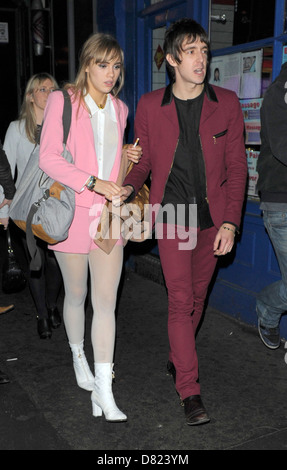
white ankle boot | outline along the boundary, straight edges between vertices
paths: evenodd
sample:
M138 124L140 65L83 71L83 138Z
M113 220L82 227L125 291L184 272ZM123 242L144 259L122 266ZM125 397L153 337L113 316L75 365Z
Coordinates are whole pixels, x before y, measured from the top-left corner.
M78 344L73 344L69 343L72 352L73 358L73 364L77 382L78 386L88 391L93 391L94 387L94 377L91 371L86 358L83 347L84 341Z
M107 421L114 422L123 422L127 421L127 416L119 410L115 402L112 391L112 372L113 364L109 363L95 363L95 383L91 398L92 402L93 410L93 416L97 417L102 416L102 412L104 412L105 418Z

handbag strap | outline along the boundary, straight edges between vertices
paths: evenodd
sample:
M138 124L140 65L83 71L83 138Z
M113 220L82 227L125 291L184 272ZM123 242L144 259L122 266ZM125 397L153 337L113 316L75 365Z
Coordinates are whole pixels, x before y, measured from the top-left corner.
M41 269L42 262L40 253L36 243L36 238L33 233L32 228L32 221L34 216L38 210L40 206L41 202L49 198L50 196L49 190L46 190L43 196L40 200L33 203L28 214L26 224L26 237L28 250L30 254L31 258L30 266L30 270L37 271ZM60 90L63 94L64 98L64 104L62 117L63 127L63 145L66 145L67 140L69 133L71 123L72 113L71 101L69 93L64 88Z
M71 123L72 111L70 95L66 89L60 89L54 91L59 91L63 93L64 101L63 113L62 117L63 127L63 143L66 145L67 140L69 133ZM43 121L42 123L39 130L37 134L35 147L40 144L40 139L43 126Z
M64 105L62 118L63 124L63 143L66 145L67 140L69 133L71 123L72 113L72 109L70 96L67 90L63 89L60 91L62 91L64 98Z

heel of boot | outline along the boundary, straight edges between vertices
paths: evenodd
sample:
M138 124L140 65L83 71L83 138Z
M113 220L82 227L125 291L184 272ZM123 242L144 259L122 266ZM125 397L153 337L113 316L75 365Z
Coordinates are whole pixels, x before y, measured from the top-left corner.
M102 410L92 399L92 405L93 415L94 417L98 417L102 416Z
M123 422L127 421L127 416L119 410L115 402L112 391L112 363L95 363L95 385L94 390L92 394L92 401L97 407L101 409L101 414L103 413L107 422Z
M91 397L93 413L93 417L99 417L104 414L106 421L111 422L127 422L127 416L118 409L115 403L112 394L110 397L106 397L106 400L102 400L93 392ZM101 406L98 405L99 402Z

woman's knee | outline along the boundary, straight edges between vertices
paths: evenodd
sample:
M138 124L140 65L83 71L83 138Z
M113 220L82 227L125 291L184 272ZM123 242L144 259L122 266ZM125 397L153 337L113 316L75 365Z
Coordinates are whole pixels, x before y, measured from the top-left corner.
M87 288L85 287L76 286L73 288L69 287L69 288L65 290L65 296L68 303L74 305L72 306L78 307L84 304L87 296Z

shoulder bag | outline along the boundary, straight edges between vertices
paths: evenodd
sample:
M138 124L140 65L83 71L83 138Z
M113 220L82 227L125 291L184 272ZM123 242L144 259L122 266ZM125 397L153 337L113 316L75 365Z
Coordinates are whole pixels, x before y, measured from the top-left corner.
M26 232L27 245L31 257L30 270L41 270L41 257L36 244L35 236L50 244L55 244L68 238L68 232L74 216L75 204L75 194L72 189L56 181L51 178L39 168L39 151L40 135L38 141L28 161L12 202L9 214L16 225ZM70 96L66 90L58 90L54 92L62 92L64 96L63 121L63 150L62 155L68 162L73 163L72 156L66 147L71 121L72 110Z

